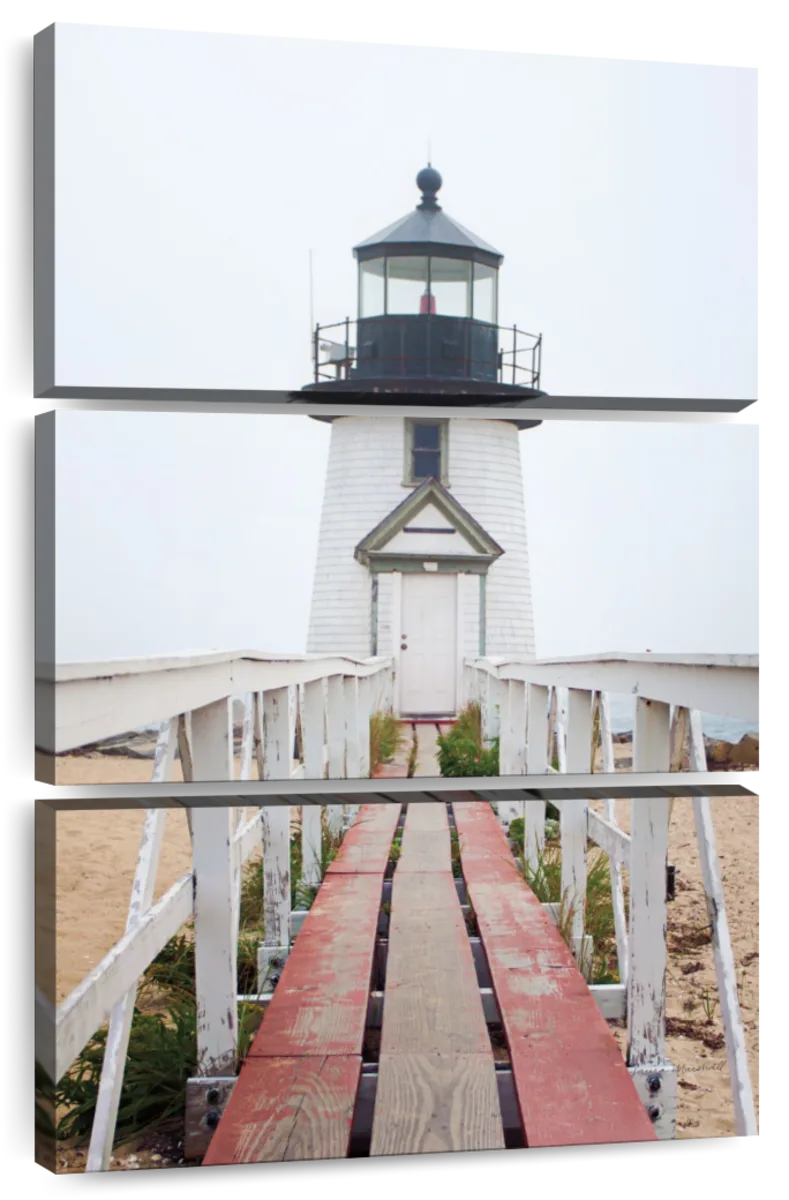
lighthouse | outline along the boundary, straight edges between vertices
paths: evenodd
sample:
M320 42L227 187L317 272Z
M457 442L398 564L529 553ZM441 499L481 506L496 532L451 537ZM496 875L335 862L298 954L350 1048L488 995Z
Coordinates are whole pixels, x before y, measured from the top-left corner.
M494 415L484 417L401 416L391 411L397 395L411 408L445 403L506 406L539 396L540 338L498 324L498 274L504 256L446 214L438 203L441 175L429 165L416 176L421 198L414 211L354 248L358 269L358 318L316 327L314 337L315 380L305 389L311 400L383 400L380 415L325 416L332 428L306 650L315 654L391 655L395 663L394 709L403 718L454 716L462 701L464 659L484 655L534 655L534 630L519 437L539 422Z

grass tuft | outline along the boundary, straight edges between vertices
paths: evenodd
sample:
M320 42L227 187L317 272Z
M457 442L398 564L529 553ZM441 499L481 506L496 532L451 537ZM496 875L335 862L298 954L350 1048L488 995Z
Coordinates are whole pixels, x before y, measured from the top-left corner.
M485 745L482 738L481 709L479 703L473 701L461 711L447 734L437 736L439 770L443 777L479 777L499 775L499 738L492 739L489 745Z
M401 721L390 711L377 711L370 717L370 778L374 777L376 771L381 765L391 762L402 745L405 737Z

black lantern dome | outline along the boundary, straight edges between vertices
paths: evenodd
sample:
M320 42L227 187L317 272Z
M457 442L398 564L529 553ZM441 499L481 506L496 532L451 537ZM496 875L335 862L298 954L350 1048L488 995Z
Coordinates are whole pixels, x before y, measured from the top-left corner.
M544 394L539 390L541 339L510 326L503 330L498 323L498 275L504 255L445 213L437 198L444 180L430 163L415 177L421 201L404 217L356 245L353 252L358 264L358 319L314 328L314 382L304 390L321 392L396 393L474 397L477 404L485 394L498 399L526 399Z

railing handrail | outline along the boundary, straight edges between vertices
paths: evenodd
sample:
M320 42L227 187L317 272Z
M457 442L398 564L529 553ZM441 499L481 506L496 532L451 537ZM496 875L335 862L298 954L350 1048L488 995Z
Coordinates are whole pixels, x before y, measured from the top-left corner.
M361 657L339 652L332 654L274 654L263 651L236 650L199 653L186 652L159 656L122 658L99 661L68 661L51 664L36 664L36 680L46 682L69 682L163 671L182 670L211 665L239 662L253 662L271 664L317 664L322 662L348 664L351 669L346 673L355 674L354 666L384 666L391 662L391 656L373 656ZM338 673L333 670L327 673Z
M595 655L548 659L511 656L466 658L465 664L468 669L480 671L503 683L509 681L553 687L623 694L747 721L758 721L758 655L618 653L607 652Z
M647 652L629 652L607 651L588 655L570 656L543 659L515 655L497 656L487 655L478 657L472 656L468 659L469 665L487 662L500 666L525 663L537 666L551 666L581 663L626 662L640 662L674 666L713 667L729 667L741 669L758 669L759 656L755 654L666 654Z
M327 655L269 655L254 650L106 661L102 663L61 663L38 671L36 681L38 719L35 743L40 751L57 754L148 726L236 695L264 692L306 684L333 677L355 677L361 680L391 671L391 656L359 657L345 654Z

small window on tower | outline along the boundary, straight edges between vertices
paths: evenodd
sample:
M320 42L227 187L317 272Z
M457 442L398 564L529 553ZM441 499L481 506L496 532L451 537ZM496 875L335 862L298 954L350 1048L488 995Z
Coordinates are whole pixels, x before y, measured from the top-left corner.
M446 483L446 436L447 426L445 421L427 421L406 419L406 484L418 484L431 477Z

